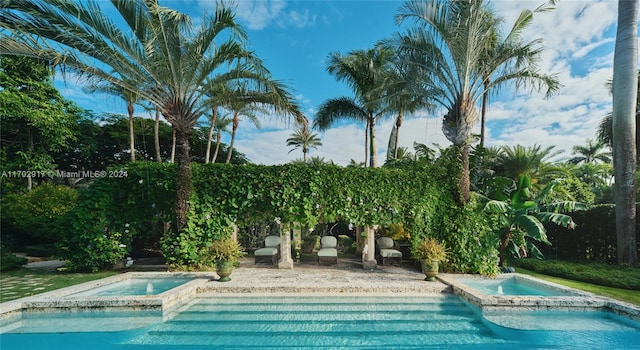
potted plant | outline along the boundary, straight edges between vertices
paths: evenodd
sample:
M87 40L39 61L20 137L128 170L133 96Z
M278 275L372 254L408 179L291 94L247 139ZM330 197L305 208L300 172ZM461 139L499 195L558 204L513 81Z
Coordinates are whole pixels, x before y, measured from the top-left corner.
M446 246L442 243L431 237L426 237L415 241L411 249L412 256L417 259L420 260L422 271L426 276L425 281L435 281L435 276L437 275L439 267L439 263L446 260L448 256L448 251Z
M239 265L239 259L245 256L246 253L241 245L230 237L227 237L213 242L208 251L207 258L208 262L215 264L216 268L216 272L220 277L219 281L222 282L230 281L230 275L234 268Z

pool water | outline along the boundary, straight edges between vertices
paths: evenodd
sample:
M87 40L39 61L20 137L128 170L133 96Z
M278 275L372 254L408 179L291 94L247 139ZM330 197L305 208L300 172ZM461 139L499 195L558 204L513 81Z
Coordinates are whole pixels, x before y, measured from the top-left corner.
M128 296L151 295L155 295L159 294L193 280L193 278L133 278L110 284L104 286L69 295L72 297L97 296Z
M455 349L574 349L578 343L581 349L621 349L640 348L640 323L601 312L583 313L557 313L555 321L549 323L549 314L532 312L525 315L527 327L518 328L519 314L497 314L483 318L477 310L455 295L434 296L240 296L218 296L200 297L171 316L151 315L144 319L139 318L140 313L118 314L118 321L100 328L101 318L108 318L108 312L92 313L42 314L26 313L18 325L0 335L0 343L3 350L53 349L119 349L126 350L161 349L183 350L188 349L381 349L385 348L408 349L450 348ZM43 318L60 317L69 322L47 327Z
M481 292L488 295L532 296L576 296L576 294L568 290L559 289L545 286L544 285L531 283L527 280L513 277L508 278L498 279L479 278L459 279L460 282Z

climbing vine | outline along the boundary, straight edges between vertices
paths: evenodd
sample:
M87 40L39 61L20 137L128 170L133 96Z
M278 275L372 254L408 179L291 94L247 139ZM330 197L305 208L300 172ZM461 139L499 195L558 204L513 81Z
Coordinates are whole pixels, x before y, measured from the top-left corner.
M136 241L158 242L168 262L174 267L197 268L200 255L214 240L227 233L230 225L235 224L241 227L257 218L277 218L284 223L298 223L307 227L340 220L359 225L388 225L400 222L413 237L428 235L447 236L443 209L456 206L453 197L455 182L448 172L448 164L416 165L398 168L345 168L331 165L315 166L292 164L274 166L217 164L192 164L194 192L191 199L187 225L182 233L164 229L174 220L172 207L175 196L175 167L169 164L136 162L121 169L128 175L124 178L111 178L97 179L86 191L83 201L71 215L73 231L63 243L64 251L71 253L78 242L79 232L92 232L94 236L104 231L104 227L130 225L130 232L136 232L135 236L121 238L122 243L107 253L103 247L104 261L91 257L92 269L101 263L112 263L116 257L124 257L123 244L129 252ZM80 262L84 252L64 256ZM102 226L86 230L95 222ZM96 210L87 211L87 205Z

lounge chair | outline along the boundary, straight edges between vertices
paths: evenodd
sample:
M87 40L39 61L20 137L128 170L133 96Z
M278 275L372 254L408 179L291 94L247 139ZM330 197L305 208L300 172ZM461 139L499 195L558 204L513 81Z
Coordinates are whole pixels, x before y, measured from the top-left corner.
M394 249L395 243L390 237L379 237L376 242L377 246L378 255L383 265L390 265L394 264L401 265L402 259L402 253L398 250Z
M338 264L337 245L337 241L336 237L332 236L325 236L321 238L320 245L320 249L317 253L318 257L318 264L325 263L334 264Z
M262 263L269 263L273 265L279 260L280 256L280 236L266 236L264 244L264 248L259 249L254 252L255 260L255 264Z

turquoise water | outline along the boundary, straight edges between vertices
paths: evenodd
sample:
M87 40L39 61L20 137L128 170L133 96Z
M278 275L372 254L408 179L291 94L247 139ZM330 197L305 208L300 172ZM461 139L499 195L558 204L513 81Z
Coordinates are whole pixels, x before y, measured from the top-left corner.
M485 279L481 278L459 279L460 282L481 292L488 295L500 295L523 296L575 296L576 294L569 291L548 287L542 285L530 283L527 280L512 277L504 279Z
M251 296L228 296L200 298L163 321L160 315L148 314L146 318L140 318L141 313L117 314L118 319L108 325L100 325L102 319L108 319L109 312L89 313L26 314L15 329L0 334L0 346L1 350L56 349L125 349L132 350L155 349L189 350L198 349L408 349L575 349L578 343L580 349L640 349L640 323L602 312L584 313L528 313L524 315L512 313L498 314L483 318L475 308L470 306L456 295L418 297L400 296L396 297L344 296L325 297L311 296L300 297L284 296L255 297ZM521 328L518 320L526 320ZM50 328L45 324L58 324ZM55 322L54 317L65 321Z
M162 293L192 280L193 278L133 278L86 291L73 294L71 296L75 297L84 296L125 296L148 295L154 295Z

